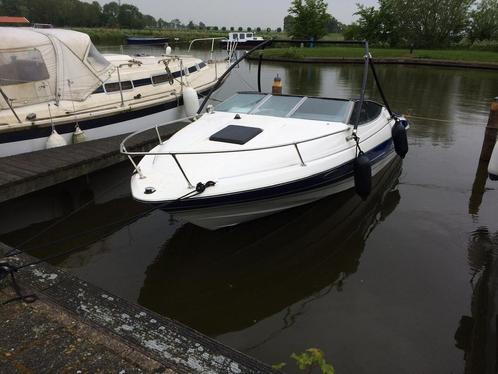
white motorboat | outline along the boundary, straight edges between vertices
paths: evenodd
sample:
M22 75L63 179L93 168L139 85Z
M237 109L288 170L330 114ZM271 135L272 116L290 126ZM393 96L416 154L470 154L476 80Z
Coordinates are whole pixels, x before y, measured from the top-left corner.
M126 151L126 142L132 135L121 144L122 152L129 155L145 155L137 166L131 181L132 196L137 200L157 205L178 217L202 227L213 229L234 225L317 200L354 187L364 199L370 192L371 177L384 168L398 154L403 158L408 150L405 128L409 125L405 118L393 115L389 107L364 99L365 79L359 100L348 100L331 98L265 94L260 92L240 92L214 108L208 107L207 112L166 141L159 144L148 153ZM371 62L366 61L366 73Z
M495 145L489 162L488 167L489 178L494 181L498 181L498 140Z
M87 141L132 132L146 127L153 123L163 123L192 114L184 111L185 92L194 114L198 103L196 93L201 94L208 92L228 66L227 61L207 62L191 56L173 56L169 47L162 56L132 56L120 54L101 55L92 43L88 35L70 30L21 28L3 28L0 48L0 157L39 150L58 145L71 144L74 134L79 135L84 132Z
M246 49L255 47L263 42L264 42L264 38L256 35L252 32L240 31L242 32L230 32L227 39L224 39L220 41L222 47L229 50L232 49Z

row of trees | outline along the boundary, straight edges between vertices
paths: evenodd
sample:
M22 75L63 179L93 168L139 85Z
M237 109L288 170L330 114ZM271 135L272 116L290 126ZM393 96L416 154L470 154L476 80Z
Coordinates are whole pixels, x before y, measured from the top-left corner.
M346 28L344 34L346 39L365 39L371 42L392 47L445 47L467 38L472 42L487 40L498 40L498 0L437 0L379 0L379 8L360 6L359 4L357 13L359 20Z
M121 6L115 2L106 3L103 7L96 1L89 3L76 0L0 0L0 15L23 16L35 23L48 23L58 26L93 27L109 27L142 28L149 26L155 27L157 23L154 17L142 14L137 7L129 4L122 4Z
M185 24L178 19L166 21L161 18L157 20L152 16L142 14L136 6L125 4L120 5L114 1L101 6L96 0L90 3L77 0L0 0L0 15L23 16L35 23L48 23L58 26L89 27L103 27L139 29L146 28L202 30L225 31L253 31L250 27L246 28L240 27L228 27L208 26L203 22L196 23L192 20ZM259 32L262 30L259 26L255 31ZM273 31L270 27L265 31ZM279 28L275 31L279 32L283 30Z

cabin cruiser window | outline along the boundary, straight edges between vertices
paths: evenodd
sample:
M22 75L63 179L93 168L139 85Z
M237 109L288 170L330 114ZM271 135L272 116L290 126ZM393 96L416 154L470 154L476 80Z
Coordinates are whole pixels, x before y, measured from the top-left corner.
M246 37L248 38L252 38L252 34L247 34Z
M216 107L216 111L227 112L240 113L245 114L249 113L258 103L267 96L264 94L253 93L249 94L237 94L228 99Z
M91 65L94 70L98 72L102 71L110 65L110 63L97 49L93 44L90 44L90 46L86 60Z
M370 122L374 120L380 116L382 110L382 106L374 102L370 101L365 101L362 107L359 124L364 124ZM355 123L359 107L359 102L355 102L354 107L349 121L350 125Z
M339 100L316 98L307 98L291 116L291 118L307 119L312 120L346 123L351 103L345 100Z
M268 100L251 112L251 114L265 115L270 116L282 117L286 117L295 107L303 98L294 96L271 96Z
M119 82L114 82L112 83L107 83L104 85L105 89L106 92L109 93L120 91L120 89ZM122 81L121 84L122 90L128 90L133 89L133 86L131 81Z
M245 34L240 34L239 40L240 39L245 39Z
M28 50L13 52L0 52L0 86L16 85L23 83L35 82L49 79L50 76L40 51L36 49L30 49Z

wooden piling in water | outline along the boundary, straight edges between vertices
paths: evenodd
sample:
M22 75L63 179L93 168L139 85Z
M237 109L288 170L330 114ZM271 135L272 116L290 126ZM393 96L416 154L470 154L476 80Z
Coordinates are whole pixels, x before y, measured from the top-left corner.
M480 157L481 161L489 162L493 149L495 145L498 133L498 97L495 97L493 102L491 103L489 119L486 127L485 134Z

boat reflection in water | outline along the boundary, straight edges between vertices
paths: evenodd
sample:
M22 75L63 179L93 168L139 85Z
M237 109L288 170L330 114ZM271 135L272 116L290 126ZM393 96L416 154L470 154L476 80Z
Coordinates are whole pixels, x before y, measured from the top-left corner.
M496 373L498 361L497 326L498 295L497 290L498 268L498 232L492 235L486 227L482 227L473 232L469 241L468 254L468 259L472 272L471 284L473 291L471 306L471 316L462 316L455 336L456 346L464 351L465 369L466 374Z
M374 178L372 194L365 203L350 190L312 204L238 226L213 232L188 224L181 226L164 246L148 269L138 300L141 305L182 322L212 336L246 328L258 321L274 314L299 301L311 296L322 295L335 287L339 290L347 277L356 272L368 236L379 222L386 218L395 208L401 198L396 187L402 163L396 159Z

